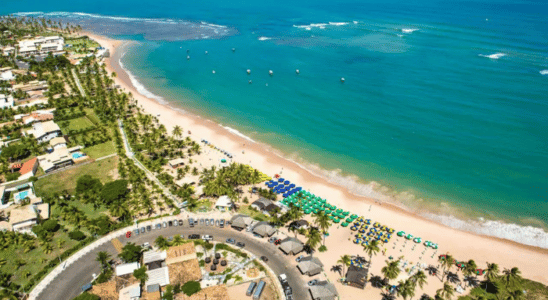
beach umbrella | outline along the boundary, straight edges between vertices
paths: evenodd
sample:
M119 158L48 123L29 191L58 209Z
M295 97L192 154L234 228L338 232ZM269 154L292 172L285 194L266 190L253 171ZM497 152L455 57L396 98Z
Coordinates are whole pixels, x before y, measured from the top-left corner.
M357 219L359 217L355 214L352 214L350 217L353 219Z
M350 229L353 231L359 230L358 229L358 227L354 226L353 225Z
M355 239L354 242L356 244L360 243L362 241L359 239Z
M319 210L318 208L314 208L313 211L315 214L318 214Z
M389 240L385 238L383 241L384 243L388 243L389 241Z
M344 222L340 225L343 227L347 227L349 224L350 223Z
M409 234L406 236L407 237L405 238L409 240L413 238L413 235L411 234Z
M284 178L280 178L279 177L278 182L280 182L280 183L284 181Z
M362 243L362 247L363 245L364 247L368 245L369 245L369 241L366 241Z
M422 239L419 237L417 237L412 240L416 243L421 243Z
M284 182L285 185L289 185L290 184L290 180L289 182L288 180Z
M369 219L367 219L365 220L366 224L370 225L371 224L371 220Z
M438 249L438 245L437 244L433 244L430 246L434 249Z
M483 275L484 274L484 270L482 269L476 269L476 271L475 271L477 275Z
M405 232L403 231L401 231L396 234L401 237L405 235Z
M312 211L309 209L305 209L304 213L305 211L305 214L310 214Z
M333 221L335 223L339 223L340 221L340 219L338 218L334 218Z
M286 193L284 194L283 195L284 198L290 196Z
M345 211L341 213L345 216L348 216L350 213L347 211Z

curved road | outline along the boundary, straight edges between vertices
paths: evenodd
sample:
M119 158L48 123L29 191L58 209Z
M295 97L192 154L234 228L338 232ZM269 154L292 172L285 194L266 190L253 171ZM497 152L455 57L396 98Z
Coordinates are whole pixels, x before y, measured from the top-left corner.
M121 237L120 241L124 244L131 242L139 245L145 242L149 242L152 245L155 239L161 235L167 237L179 234L187 238L189 234L197 234L201 235L208 234L213 236L214 241L221 242L225 242L227 238L234 238L237 242L241 242L245 243L245 249L258 257L263 255L268 257L268 266L273 270L276 275L284 273L288 276L288 280L293 290L294 295L294 299L310 299L306 283L303 281L302 276L294 264L290 264L290 260L294 260L293 256L286 256L274 244L269 244L266 240L255 237L250 233L244 231L240 232L234 230L229 227L222 229L217 227L198 225L193 228L189 227L185 218L183 226L171 227L154 230L140 234L136 236L132 234L131 238ZM37 296L36 300L71 299L80 294L82 286L88 283L92 280L92 273L99 274L100 270L99 264L95 259L99 251L107 251L113 258L117 257L117 253L112 243L108 242L100 246L81 258L80 260L70 265L60 274Z

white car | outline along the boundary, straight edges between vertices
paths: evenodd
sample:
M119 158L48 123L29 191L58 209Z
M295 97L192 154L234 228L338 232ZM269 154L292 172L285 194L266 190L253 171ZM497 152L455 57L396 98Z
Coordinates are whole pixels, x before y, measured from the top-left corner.
M203 235L202 238L202 240L207 241L212 241L213 237L209 235Z

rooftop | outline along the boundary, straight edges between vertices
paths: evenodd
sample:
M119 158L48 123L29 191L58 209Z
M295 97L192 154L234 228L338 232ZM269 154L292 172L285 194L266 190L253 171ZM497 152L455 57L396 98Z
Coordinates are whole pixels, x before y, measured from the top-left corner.
M150 250L143 253L143 264L148 264L153 262L162 261L166 259L166 251L160 251Z
M140 268L140 264L137 262L133 262L131 263L121 264L117 266L116 266L115 270L116 276L121 276L129 274L133 274L133 271L139 268Z
M24 163L19 171L21 175L27 174L28 173L34 170L34 167L37 162L37 158L35 156L34 158Z
M157 284L161 286L165 286L169 284L170 284L169 272L168 267L163 267L156 269L147 271L148 279L146 282L147 287L151 285Z
M166 264L169 265L175 263L182 262L190 259L194 259L197 257L196 254L194 243L190 242L191 243L186 243L182 245L178 246L169 247L166 251Z
M232 206L232 202L228 196L224 195L224 196L219 197L215 204L216 207L220 206L221 207L230 207Z
M180 262L168 265L169 273L169 278L172 284L183 284L189 281L198 281L202 279L201 269L200 268L199 263L197 259L193 259L182 262Z

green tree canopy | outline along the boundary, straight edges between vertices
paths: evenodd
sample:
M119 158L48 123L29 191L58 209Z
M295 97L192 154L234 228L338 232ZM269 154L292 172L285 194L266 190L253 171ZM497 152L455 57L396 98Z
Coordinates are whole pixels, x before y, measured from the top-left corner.
M105 204L109 205L120 200L124 199L128 191L128 180L115 180L104 185L101 193L101 197L105 202Z
M88 293L89 292L85 292L74 298L72 299L75 300L100 300L100 297L96 295Z
M188 296L190 296L200 291L201 289L200 283L196 281L188 281L181 287L181 291L187 295Z
M58 230L59 226L57 221L53 219L48 219L50 220L47 220L41 225L43 229L49 232L54 232Z
M100 180L91 176L92 175L84 175L80 177L79 177L77 181L76 190L77 193L83 193L90 192L99 191L103 186Z
M122 252L118 255L121 258L126 262L136 262L140 260L142 252L142 248L132 243L128 243L122 248Z

